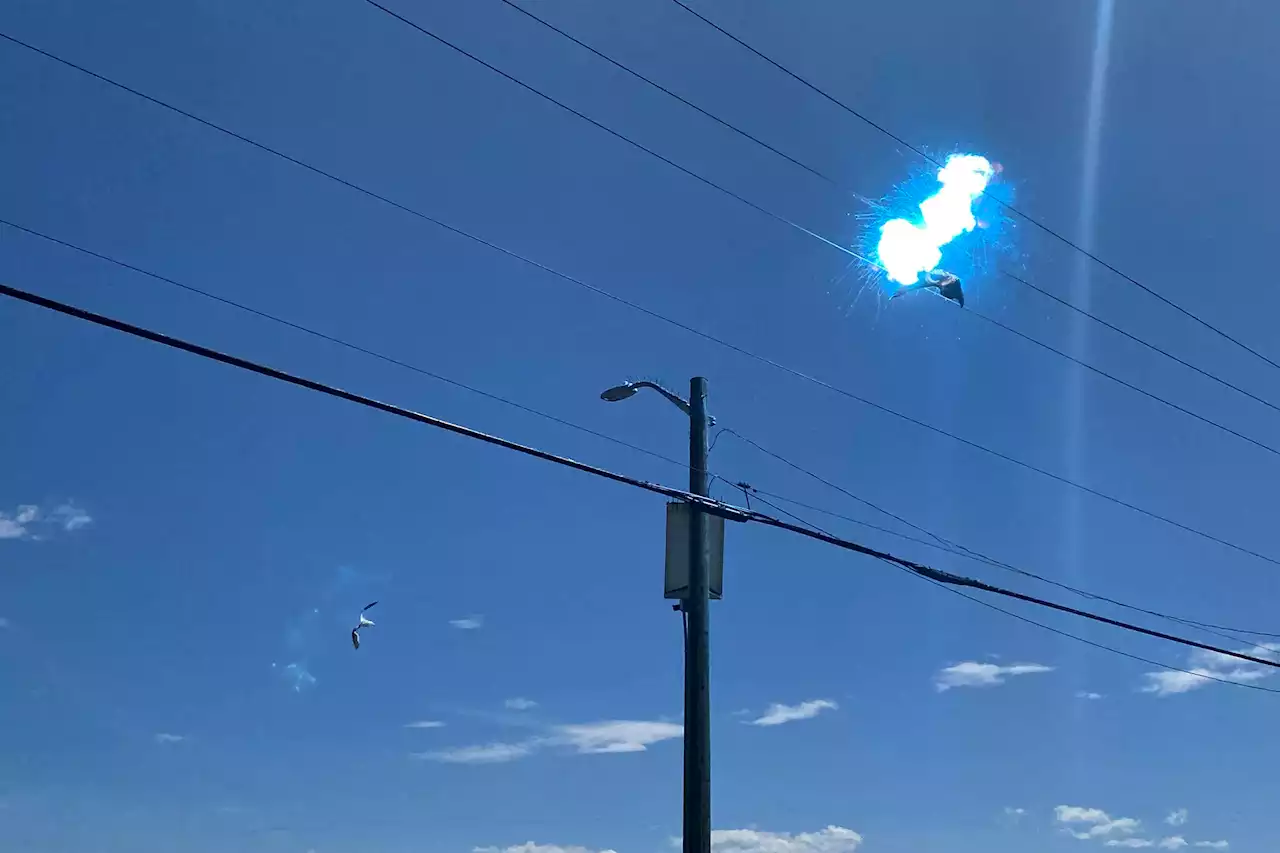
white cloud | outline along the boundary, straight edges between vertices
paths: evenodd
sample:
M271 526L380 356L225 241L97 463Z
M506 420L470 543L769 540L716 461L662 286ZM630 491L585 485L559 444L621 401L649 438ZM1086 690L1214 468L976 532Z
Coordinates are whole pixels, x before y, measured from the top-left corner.
M991 663L967 661L942 669L935 677L935 687L940 692L959 687L989 687L1003 684L1008 677L1051 672L1053 668L1045 665L1030 663L1013 664L1004 666Z
M1055 808L1055 821L1063 826L1065 832L1080 840L1107 838L1118 835L1130 835L1140 828L1140 821L1130 818L1113 818L1101 809L1060 805ZM1112 844L1108 841L1108 846L1151 846L1150 842L1143 844ZM1138 841L1141 839L1125 839L1125 841Z
M494 847L474 847L472 853L596 853L598 852L587 848L575 846L544 845L531 842L502 848ZM605 850L598 853L616 853L611 850Z
M538 703L532 700L521 697L518 697L505 700L504 707L509 710L518 711L524 711L531 710L537 707Z
M1095 701L1103 699L1103 695L1095 692L1081 691L1075 694L1076 698L1084 700Z
M645 751L649 745L663 741L683 737L683 725L656 721L605 721L594 723L557 726L554 731L558 741L574 747L578 753L585 754L624 753Z
M1180 808L1170 813L1165 819L1165 823L1172 826L1181 826L1186 824L1190 815L1186 808Z
M862 835L852 830L837 826L829 826L819 831L793 834L761 831L752 829L716 830L711 833L711 845L713 853L853 853L862 843Z
M411 754L414 758L442 763L457 764L494 764L519 760L549 747L564 747L572 749L576 754L608 754L646 751L650 745L683 736L683 727L678 724L655 721L603 721L592 723L562 725L551 728L547 734L515 742L498 742Z
M72 532L89 525L93 521L90 515L73 503L68 502L57 506L46 515L39 506L27 504L19 505L13 513L0 512L0 539L26 539L39 540L45 538L38 530L60 528L66 532Z
M1105 842L1105 846L1137 849L1138 848L1151 848L1155 843L1147 839L1135 838L1125 838L1123 839L1113 839ZM1084 838L1090 837L1085 834ZM1082 837L1078 835L1075 837Z
M1229 848L1229 843L1224 840L1220 840L1216 841L1196 841L1193 846L1201 848L1208 848L1218 850L1225 850Z
M824 699L806 701L790 706L777 703L771 704L763 715L756 719L744 722L750 725L769 727L796 721L811 719L817 716L824 710L836 710L839 706L835 701Z
M484 623L483 616L479 615L474 615L466 617L452 620L448 623L453 627L460 630L476 630L482 628Z
M488 764L505 763L529 756L537 749L539 742L532 740L518 743L495 743L455 748L441 751L416 753L413 757L440 763L457 764Z
M427 720L420 720L405 724L405 728L418 729L432 729L444 727L446 725L443 721Z
M1181 836L1173 836L1162 839L1157 845L1160 848L1166 850L1177 850L1182 848L1188 846L1188 842Z
M1006 816L1016 818L1020 818L1026 814L1026 809L1022 808L1009 807L1005 807L1003 811Z
M186 740L186 736L162 732L154 735L155 742L159 744L173 744L182 742Z
M33 505L19 505L12 515L0 511L0 539L14 539L25 538L30 535L30 525L39 518L39 508Z
M1272 676L1276 670L1219 653L1196 649L1189 654L1185 671L1169 670L1145 673L1146 684L1140 688L1140 692L1151 693L1158 697L1166 697L1185 693L1223 681L1242 683L1250 683ZM1242 653L1267 660L1280 660L1280 643L1269 643L1238 650Z
M93 519L87 512L71 503L67 503L58 506L50 514L50 520L59 525L67 532L75 531L91 524Z

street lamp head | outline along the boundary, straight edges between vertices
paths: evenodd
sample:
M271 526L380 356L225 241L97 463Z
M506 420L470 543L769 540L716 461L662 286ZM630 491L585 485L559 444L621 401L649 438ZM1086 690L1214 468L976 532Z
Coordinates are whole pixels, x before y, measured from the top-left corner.
M608 402L618 402L629 398L633 396L637 393L637 386L632 383L628 382L611 388L610 388L601 393L601 399Z

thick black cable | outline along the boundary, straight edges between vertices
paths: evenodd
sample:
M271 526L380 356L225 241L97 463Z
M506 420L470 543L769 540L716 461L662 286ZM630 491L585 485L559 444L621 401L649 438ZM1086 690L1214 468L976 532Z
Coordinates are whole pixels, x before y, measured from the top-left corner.
M1084 598L1195 628L1225 639L1248 645L1256 645L1255 641L1239 635L1267 638L1280 638L1280 633L1250 630L1192 619L1146 608L1076 587L996 559L942 537L908 521L902 522L915 529L923 531L927 538L912 535L784 495L753 486L753 493L767 497L779 502L817 513L974 562L1011 572L1061 589Z
M1029 618L966 593L940 580L921 574L893 559L876 558L914 578L926 581L948 592L1023 622L1092 647L1149 665L1221 683L1272 693L1280 693L1280 690L1242 681L1235 681L1166 664L1115 648ZM818 533L828 537L833 536L829 532L794 514L765 500L759 499L765 504ZM1280 665L1260 659L1250 659L1273 666Z
M402 360L328 334L197 287L5 219L0 217L0 226L5 226L160 282L350 350L416 373L549 421L682 468L688 468L687 463L550 414Z
M211 360L296 386L361 405L559 465L678 500L698 505L703 511L737 521L746 521L749 515L736 507L685 491L633 478L467 427L367 397L177 338L150 330L0 283L1 295Z
M1053 586L1081 597L1199 629L1224 639L1252 645L1253 641L1235 635L1242 634L1264 637L1276 637L1280 634L1251 631L1219 626L1153 610L1082 589L994 558L942 536L857 494L835 482L773 451L754 440L731 428L726 427L722 430L775 460L841 494L928 537L931 541L921 539L812 506L805 505L784 496L763 492L771 497L816 511L827 513L844 520L889 534Z
M874 206L874 202L849 188L828 174L792 156L702 107L578 38L525 8L513 0L500 0L506 5L634 78L663 93L721 126L822 180L839 191L852 194L865 204ZM1001 269L1000 274L1038 293L1065 308L1090 319L1133 342L1250 399L1280 413L1280 405L1275 404L1172 353L1094 314L1014 273ZM1076 359L1071 359L1084 366L1094 369Z
M992 197L999 205L1035 227L1096 263L1210 331L1274 367L1280 368L1280 363L1265 355L1171 300L1045 224L1005 202ZM675 4L770 65L880 133L929 162L940 167L942 163L927 153L788 68L695 10L682 0L672 0Z
M850 391L686 324L472 233L431 216L290 155L60 57L1 32L0 38L44 57L251 146L255 148L445 230L664 323L792 376L823 388L902 421L1108 502L1240 553L1279 567L1280 559L1266 555L1050 471L862 397Z
M708 497L634 478L377 400L89 311L0 283L0 295L292 385L374 409L519 453L693 505L704 512L738 522L750 522L785 530L902 567L943 584L970 588L1015 599L1133 632L1264 666L1280 668L1280 663L1165 633L936 569L823 532L805 522L797 524L758 512L746 510Z

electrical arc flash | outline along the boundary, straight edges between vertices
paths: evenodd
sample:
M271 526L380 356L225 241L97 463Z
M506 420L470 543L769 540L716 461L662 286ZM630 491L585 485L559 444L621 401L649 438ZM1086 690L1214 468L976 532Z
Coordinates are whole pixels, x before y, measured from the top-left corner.
M935 193L919 204L920 219L918 223L901 218L892 219L882 225L876 252L878 261L892 281L904 286L915 284L921 276L936 269L942 260L942 248L962 234L972 231L978 224L973 212L973 204L982 195L999 168L984 157L973 154L952 154L938 171L937 178L941 186Z

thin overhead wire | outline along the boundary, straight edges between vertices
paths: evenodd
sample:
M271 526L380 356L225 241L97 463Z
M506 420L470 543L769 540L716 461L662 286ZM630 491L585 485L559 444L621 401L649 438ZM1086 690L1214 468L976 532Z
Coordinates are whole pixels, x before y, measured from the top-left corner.
M768 209L684 166L648 147L622 134L511 74L502 70L423 26L374 0L363 0L368 4L425 36L473 61L527 91L584 121L609 135L666 164L701 183L718 191L738 202L827 245L849 256L871 263L860 254L827 238L789 218Z
M872 268L884 270L878 263L738 194L592 118L513 75L495 66L401 14L374 0L363 1L423 35L452 50L613 137L641 151L741 203L863 262ZM993 318L970 309L975 316L1036 346L1056 354L1073 363L1178 412L1219 430L1280 458L1280 450L1160 396L1013 328Z
M421 25L374 0L364 1L427 37L443 45L616 138L747 205L851 255L873 267L880 268L875 262L849 250L820 235L758 205L608 127L447 40ZM1038 347L1054 353L1096 374L1192 418L1276 456L1280 456L1280 450L1138 386L981 313L974 312L975 316Z
M1011 205L998 199L993 199L1002 207L1075 251L1083 255L1199 325L1275 368L1280 368L1280 363L1205 320L1131 276L1074 241ZM873 129L927 161L940 167L938 160L861 112L853 108L802 76L796 73L694 9L683 0L672 0L673 3L754 55Z
M890 559L876 558L911 577L928 582L939 588L972 602L1020 621L1094 648L1149 665L1220 683L1271 693L1280 693L1280 690L1244 681L1236 681L1205 673L1193 671L1157 661L1109 646L1035 620L969 594L942 581L916 571ZM818 533L830 537L829 532L794 514L763 499L758 498L766 505ZM1261 659L1253 659L1258 662L1273 666L1280 665Z
M889 416L1084 493L1239 553L1279 567L1280 558L1272 557L1071 479L893 409L826 381L684 323L508 248L422 212L256 140L100 74L0 31L2 39L252 147L435 226L656 320L779 371L859 403Z
M653 79L585 42L512 0L500 0L506 5L630 76L663 93L726 129L818 178L837 190L851 194L869 207L874 204L871 200L846 186L839 180L766 142L759 137L720 117ZM1117 334L1216 383L1279 413L1280 406L1267 400L1144 339L1063 298L1015 273L1002 269L998 272L1010 280L1034 291L1064 308L1090 319ZM1073 358L1078 364L1095 369Z
M1133 612L1137 612L1201 630L1220 638L1251 645L1255 642L1237 635L1244 634L1260 637L1276 637L1280 634L1225 627L1173 615L1121 601L1104 595L1079 588L997 559L942 536L925 527L860 496L837 483L775 452L735 430L725 427L722 431L744 442L767 456L881 514L896 521L929 538L925 540L816 507L806 505L787 497L756 489L761 493L779 500L832 516L996 568L1050 585L1084 598L1109 604Z
M682 468L688 468L687 463L542 411L383 353L342 339L217 294L53 236L0 217L0 226L4 226L196 295L344 348L410 371L563 426Z
M750 522L791 532L905 568L914 573L946 585L964 587L1007 597L1136 633L1263 666L1280 669L1279 662L1165 633L936 569L822 531L805 522L797 524L755 511L746 510L705 496L648 482L394 405L151 330L0 283L0 295L275 380L360 405L578 471L689 504L704 512L738 522Z

